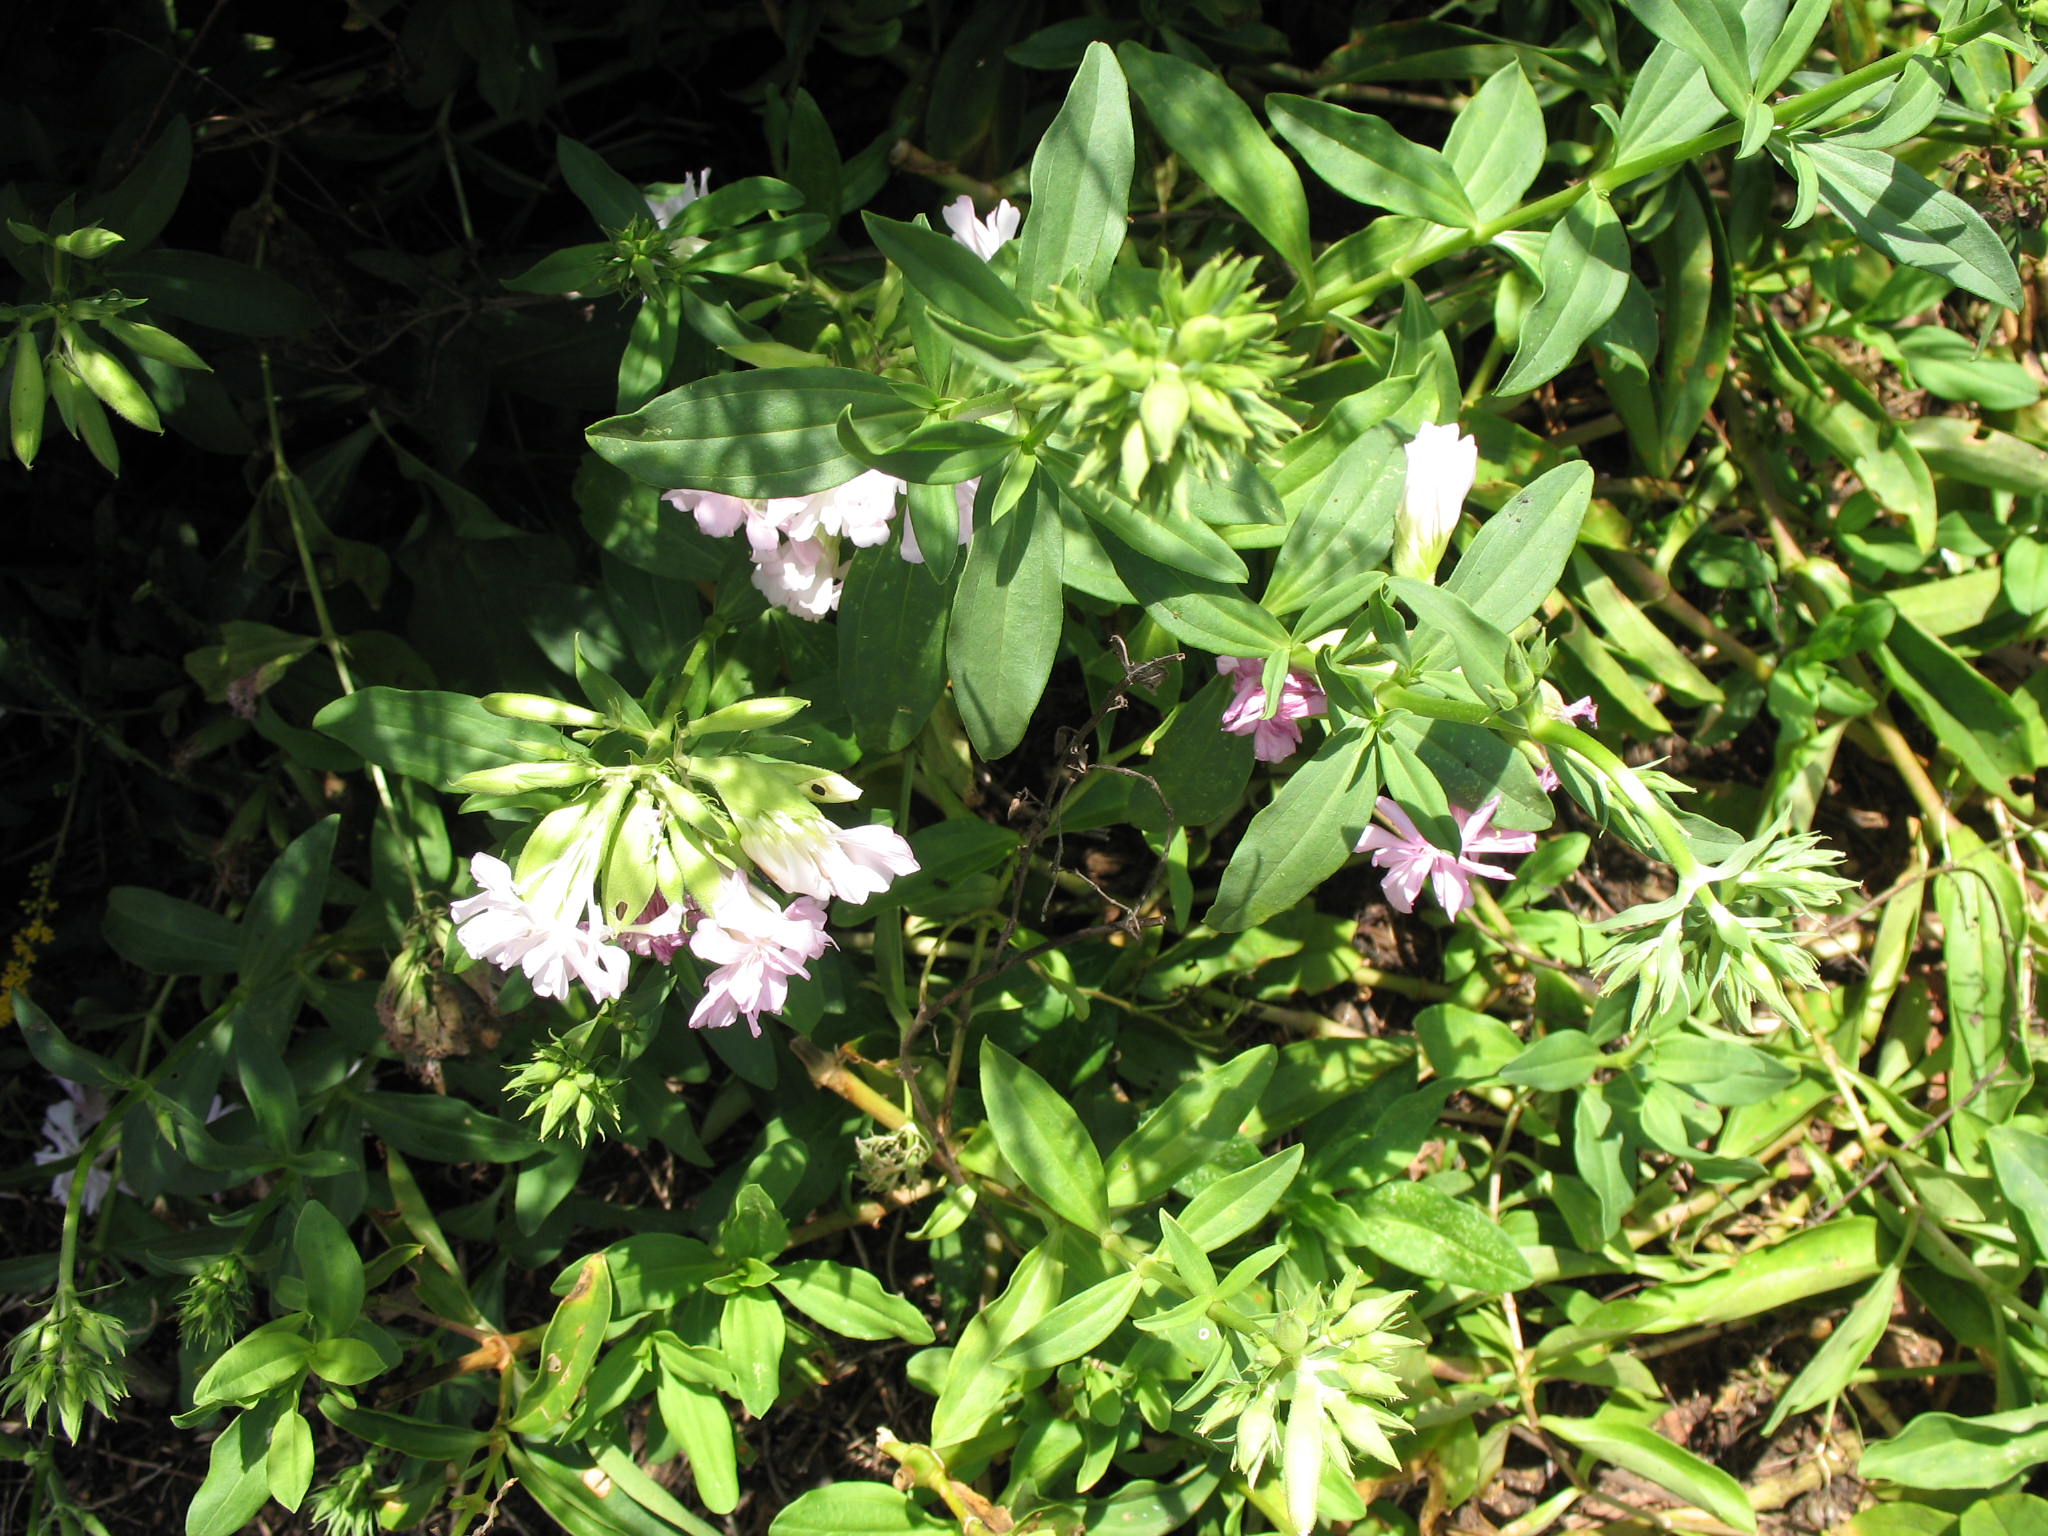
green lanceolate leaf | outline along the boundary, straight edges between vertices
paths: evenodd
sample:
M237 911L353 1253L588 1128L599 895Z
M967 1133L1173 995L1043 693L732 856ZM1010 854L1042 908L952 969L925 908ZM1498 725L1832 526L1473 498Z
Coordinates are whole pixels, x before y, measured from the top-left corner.
M1253 818L1224 873L1216 900L1203 920L1221 931L1249 928L1295 905L1349 858L1356 840L1369 822L1379 785L1369 762L1370 735L1362 728L1350 727L1330 736L1317 753L1284 783L1272 801Z
M1035 711L1051 671L1065 617L1062 580L1064 535L1051 489L1034 476L1034 485L1008 516L981 530L970 545L952 605L946 650L955 706L976 752L985 759L1001 758L1017 748Z
M1444 584L1444 590L1464 600L1475 614L1501 631L1510 632L1538 610L1554 588L1568 562L1591 499L1594 476L1590 464L1568 463L1546 472L1485 522Z
M1740 0L1630 0L1630 8L1658 37L1687 53L1704 71L1716 97L1733 113L1743 114L1756 93L1750 74L1749 43Z
M1498 394L1509 395L1534 389L1568 367L1584 345L1621 304L1629 279L1628 237L1607 199L1595 191L1575 202L1546 238L1541 264L1542 295L1524 322L1514 361L1498 386Z
M365 1277L360 1255L342 1224L324 1206L310 1200L302 1207L294 1232L294 1248L306 1289L306 1307L327 1337L343 1335L353 1327L361 1313L365 1295Z
M916 736L945 690L944 663L949 592L925 570L901 559L893 548L879 547L857 552L846 580L837 622L841 696L860 742L871 751L898 751Z
M1901 263L1937 273L1970 292L2009 309L2019 309L2022 299L2019 277L2010 253L1988 223L1973 208L1887 152L1841 145L1797 134L1779 154L1801 156L1816 174L1821 198L1862 239Z
M891 220L870 212L862 219L880 251L903 272L905 280L933 306L972 327L1000 338L1019 335L1027 314L1024 305L987 262L954 239L927 228Z
M636 186L605 162L597 153L578 141L564 136L557 140L557 161L566 182L600 227L610 232L621 231L634 222L652 217L647 201Z
M1102 1164L1093 1142L1072 1106L1035 1072L993 1042L984 1039L981 1056L983 1095L999 1149L1029 1190L1060 1216L1091 1233L1101 1232L1108 1225L1107 1198Z
M296 838L264 876L249 904L240 927L242 936L240 971L245 982L259 984L282 976L318 926L340 818L330 815Z
M818 1323L847 1337L874 1340L895 1337L917 1344L930 1344L934 1336L928 1321L909 1302L884 1290L879 1280L870 1272L822 1260L794 1260L778 1265L772 1286L785 1300Z
M1299 1143L1213 1183L1198 1193L1178 1215L1178 1223L1187 1237L1206 1252L1213 1252L1238 1238L1262 1222L1289 1190L1301 1167L1304 1151Z
M1366 1194L1358 1206L1363 1242L1382 1257L1418 1275L1485 1292L1516 1291L1532 1284L1535 1278L1512 1240L1472 1201L1455 1199L1421 1184L1399 1181L1382 1185Z
M664 489L690 488L746 497L799 496L834 487L856 477L865 466L841 444L837 425L849 413L868 434L883 439L912 430L926 414L877 376L843 368L795 367L716 375L658 396L635 412L602 420L588 429L589 444L603 458L648 484Z
M1103 284L1125 238L1127 196L1134 164L1134 143L1127 87L1113 52L1104 43L1090 44L1061 109L1042 139L1031 163L1031 210L1021 236L1018 263L1018 287L1026 297L1043 300L1056 285L1087 296Z
M1267 98L1267 110L1277 130L1324 181L1354 201L1458 228L1474 227L1479 220L1458 178L1442 154L1409 141L1383 119L1312 98L1277 93Z
M1487 79L1455 117L1441 156L1479 219L1491 219L1513 207L1532 184L1542 164L1546 142L1545 127L1536 95L1519 63L1512 60Z
M1244 101L1211 71L1177 57L1125 42L1117 48L1118 60L1161 137L1214 191L1249 220L1307 285L1314 282L1314 261L1309 239L1306 198L1294 167L1269 139Z
M1186 643L1223 655L1256 655L1288 643L1286 628L1227 581L1191 575L1130 546L1107 526L1097 525L1091 533L1128 589L1168 631Z
M1380 569L1391 546L1395 515L1400 503L1402 449L1390 430L1375 427L1344 448L1328 468L1288 501L1295 514L1268 581L1261 606L1278 616L1309 610L1298 630L1305 635L1319 634L1349 618L1380 578Z
M162 975L218 975L232 973L240 965L241 933L233 921L188 901L139 887L116 886L109 893L101 934L124 960L143 969Z
M2015 1224L2032 1242L2037 1259L2048 1255L2048 1137L2020 1127L2007 1125L1994 1128L1984 1138L1999 1189L2017 1220Z
M1733 1477L1650 1430L1621 1419L1567 1419L1544 1414L1543 1427L1581 1449L1648 1480L1738 1530L1754 1534L1758 1521L1741 1487Z
M1063 1302L998 1353L997 1364L1014 1370L1050 1369L1089 1352L1107 1339L1129 1314L1142 1288L1142 1276L1135 1269L1100 1283Z
M495 715L470 695L372 686L335 700L315 715L314 726L381 767L441 789L468 772L565 758L568 752L560 732L546 726Z
M1180 1085L1113 1151L1108 1160L1108 1198L1113 1208L1124 1208L1157 1198L1239 1134L1239 1128L1272 1075L1275 1059L1271 1046L1263 1046L1241 1053L1226 1064Z
M1993 1488L2048 1459L2048 1406L2033 1406L1972 1418L1943 1413L1920 1413L1898 1434L1867 1446L1858 1470L1863 1477L1929 1490L1969 1490Z
M677 1377L672 1371L657 1376L656 1405L664 1424L689 1462L694 1485L706 1508L715 1514L729 1514L738 1504L737 1455L731 1413L726 1403L709 1387Z
M538 1355L538 1369L508 1427L518 1434L548 1434L566 1421L596 1362L612 1312L612 1290L607 1263L602 1254L585 1258L575 1285L558 1306L543 1335Z

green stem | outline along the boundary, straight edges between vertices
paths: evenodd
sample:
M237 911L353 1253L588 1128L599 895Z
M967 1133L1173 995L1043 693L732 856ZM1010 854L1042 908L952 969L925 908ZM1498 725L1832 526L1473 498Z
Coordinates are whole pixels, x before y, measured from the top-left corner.
M272 481L284 506L323 646L330 655L343 696L353 695L357 688L346 655L346 646L333 622L305 526L304 513L307 494L290 467L282 445L281 427L269 350L258 352L273 464ZM412 840L407 834L388 780L379 764L369 763L366 767L383 812L390 826L416 910L421 905L424 889Z
M127 1113L146 1098L149 1089L211 1032L211 1026L225 1015L232 1002L205 1019L167 1052L150 1073L120 1098L80 1145L66 1198L57 1268L56 1302L60 1303L76 1292L76 1264L85 1190L92 1167L120 1130Z

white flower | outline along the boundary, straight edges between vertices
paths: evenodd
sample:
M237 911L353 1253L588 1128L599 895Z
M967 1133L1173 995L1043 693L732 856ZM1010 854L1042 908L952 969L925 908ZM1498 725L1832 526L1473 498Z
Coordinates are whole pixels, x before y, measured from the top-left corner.
M707 193L709 170L705 168L693 176L687 173L682 178L675 191L662 196L647 198L648 205L657 223L665 228L687 207Z
M839 604L844 567L836 563L822 541L800 539L783 543L765 552L756 547L751 581L773 605L813 622L834 611Z
M973 514L980 481L977 477L954 485L954 492L959 521L958 543L963 546L970 542L973 529ZM923 554L917 542L912 520L907 511L903 519L899 556L912 565L925 563Z
M1405 447L1406 472L1401 505L1397 516L1393 558L1393 573L1431 583L1462 512L1464 501L1476 479L1478 452L1477 439L1460 433L1456 423L1422 425Z
M986 261L992 258L999 249L1017 235L1021 221L1021 212L1006 200L1001 201L985 220L977 218L972 198L964 194L943 210L943 217L955 240Z
M486 852L472 858L471 871L480 889L477 895L452 903L449 912L457 925L456 937L470 955L509 971L515 964L523 970L538 998L566 998L571 980L580 980L595 1001L602 1003L618 997L624 990L630 963L626 951L609 943L611 931L585 885L580 902L569 902L566 913L543 911L524 899L516 889L509 866Z
M828 941L824 933L824 911L815 900L802 896L783 909L752 885L745 875L732 871L725 878L708 914L699 919L688 941L692 954L716 967L706 981L706 990L689 1019L692 1028L723 1028L744 1014L754 1034L759 1035L758 1014L783 1008L790 976L808 976L807 962L821 955Z
M37 1166L72 1159L80 1152L89 1133L106 1117L108 1105L102 1092L62 1078L57 1079L66 1096L47 1107L41 1128L46 1144L33 1153ZM83 1189L83 1211L87 1216L95 1214L115 1181L110 1167L96 1165L88 1172ZM54 1177L50 1187L50 1198L60 1204L68 1204L75 1171L68 1168Z
M782 889L792 894L857 903L885 891L894 878L919 868L908 843L891 829L877 825L842 828L821 815L769 812L746 819L739 828L739 843L750 859Z
M871 468L843 485L818 493L809 499L808 514L823 533L843 537L859 548L880 545L887 537L890 520L895 514L898 495L906 488L903 481ZM809 536L793 531L791 536Z

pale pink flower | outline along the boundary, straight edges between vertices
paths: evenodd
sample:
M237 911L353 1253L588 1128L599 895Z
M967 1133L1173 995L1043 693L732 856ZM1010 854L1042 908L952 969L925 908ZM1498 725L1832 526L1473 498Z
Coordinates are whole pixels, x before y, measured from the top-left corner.
M885 542L890 522L896 511L898 497L905 489L904 481L875 470L867 470L850 481L810 497L809 515L819 531L844 538L857 547L872 547ZM792 537L809 536L791 529Z
M943 217L955 240L986 261L991 259L999 249L1017 235L1021 222L1021 211L1004 199L984 220L976 217L974 200L964 193L943 210Z
M1583 722L1588 728L1597 727L1598 710L1595 700L1589 695L1567 704L1558 690L1546 682L1541 685L1541 694L1545 711L1550 717L1565 723ZM1539 785L1547 794L1559 789L1560 781L1546 754L1537 769Z
M858 903L884 891L895 878L919 868L908 842L892 830L877 824L843 829L823 816L770 812L743 820L739 829L739 843L753 863L787 893Z
M690 903L673 904L657 889L635 922L621 925L614 932L615 941L629 953L652 959L663 965L671 964L674 954L685 945L685 927L690 915Z
M766 551L754 548L752 581L772 605L814 622L834 611L839 604L844 567L837 563L821 541L799 539L782 543Z
M754 1035L759 1035L758 1014L779 1011L785 1004L790 976L808 977L807 962L820 956L829 942L824 933L825 912L816 900L802 896L783 908L753 886L744 874L732 871L725 878L709 912L699 918L688 940L692 954L716 967L706 980L706 990L689 1019L691 1028L723 1028L744 1014Z
M524 971L537 998L565 999L572 980L581 981L594 1000L602 1004L622 994L630 965L628 953L608 942L613 935L589 892L568 905L568 914L544 911L529 903L516 888L510 867L490 853L474 854L470 869L479 889L476 895L450 904L450 915L457 925L455 935L467 953L507 971L516 965Z
M1473 813L1454 806L1450 811L1461 832L1460 849L1455 855L1432 845L1398 804L1385 796L1377 801L1377 812L1395 827L1393 832L1370 825L1356 845L1356 852L1372 852L1374 866L1388 871L1382 887L1392 907L1403 913L1412 912L1426 882L1431 885L1442 908L1452 917L1473 904L1471 875L1503 880L1513 878L1510 870L1480 861L1475 855L1531 852L1537 844L1533 833L1502 831L1489 826L1502 797L1495 795Z
M1216 664L1219 674L1232 677L1236 694L1221 716L1221 728L1227 733L1253 736L1255 760L1270 762L1282 761L1299 748L1302 737L1298 720L1327 713L1327 697L1311 673L1292 668L1285 674L1279 706L1270 718L1265 718L1266 698L1263 686L1263 664L1259 659L1219 657Z
M89 1134L107 1116L108 1104L103 1092L63 1078L58 1080L66 1096L48 1106L40 1128L46 1144L34 1151L33 1160L38 1165L75 1159ZM113 1171L105 1165L111 1158L111 1149L86 1175L82 1198L83 1214L94 1215L110 1190L115 1187ZM53 1177L49 1197L60 1204L68 1204L75 1170L67 1169Z

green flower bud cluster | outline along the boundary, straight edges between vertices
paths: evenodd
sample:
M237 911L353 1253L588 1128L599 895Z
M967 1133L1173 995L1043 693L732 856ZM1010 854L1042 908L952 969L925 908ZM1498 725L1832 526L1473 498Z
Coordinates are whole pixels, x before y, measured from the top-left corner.
M251 1290L247 1266L239 1254L230 1253L210 1261L191 1278L178 1302L180 1337L186 1347L203 1352L222 1347L241 1334L250 1306Z
M1601 927L1624 936L1593 963L1608 988L1633 982L1632 1028L1680 1007L1711 1009L1725 1026L1749 1032L1796 1016L1785 989L1803 990L1818 985L1818 965L1793 928L1795 918L1830 908L1854 883L1830 872L1841 856L1810 833L1781 838L1774 828L1700 871L1671 898L1631 908Z
M1234 1442L1233 1463L1254 1485L1270 1462L1278 1467L1288 1521L1297 1533L1307 1533L1315 1524L1317 1492L1327 1463L1349 1470L1357 1453L1391 1467L1399 1465L1388 1438L1409 1427L1389 1406L1406 1394L1395 1367L1416 1342L1396 1326L1411 1291L1382 1293L1353 1300L1363 1276L1354 1268L1325 1296L1318 1290L1300 1295L1265 1320L1261 1334L1233 1333L1227 1350L1235 1354L1236 1376L1222 1388L1196 1428L1210 1437L1229 1429Z
M115 1317L89 1309L73 1291L61 1290L48 1313L22 1330L9 1346L8 1373L0 1407L10 1411L19 1406L28 1420L43 1416L51 1430L60 1428L67 1439L76 1444L87 1407L109 1417L112 1403L126 1395L125 1376L119 1363L126 1350L127 1328Z
M158 408L127 358L156 362L173 368L211 371L190 347L165 331L123 316L145 302L111 290L73 296L78 264L97 262L126 243L119 234L91 224L56 236L16 219L6 224L16 241L43 252L49 292L47 303L0 307L0 322L14 321L13 334L0 339L0 362L11 363L7 385L10 444L21 465L31 467L40 449L48 404L54 404L66 432L83 442L109 473L119 473L119 453L107 414L109 410L145 432L163 431ZM47 349L40 347L35 329L47 320L55 334Z
M331 1479L313 1490L310 1496L310 1511L314 1525L328 1536L372 1536L379 1528L378 1514L380 1502L377 1491L377 1466L373 1458L344 1467Z
M541 1136L552 1139L558 1136L584 1146L594 1131L615 1132L621 1121L619 1098L623 1085L617 1073L607 1073L593 1062L586 1025L538 1048L531 1060L514 1074L508 1086L512 1094L529 1100L522 1116L541 1115Z
M1274 315L1249 291L1254 265L1248 258L1226 257L1211 261L1186 281L1176 264L1160 270L1152 293L1139 280L1112 282L1096 301L1059 289L1037 309L1042 341L1057 361L1024 373L1022 403L1033 410L1058 413L1058 429L1085 449L1076 484L1114 470L1121 489L1132 501L1182 500L1185 473L1220 479L1245 460L1262 457L1295 431L1296 423L1273 402L1297 361L1276 339Z

